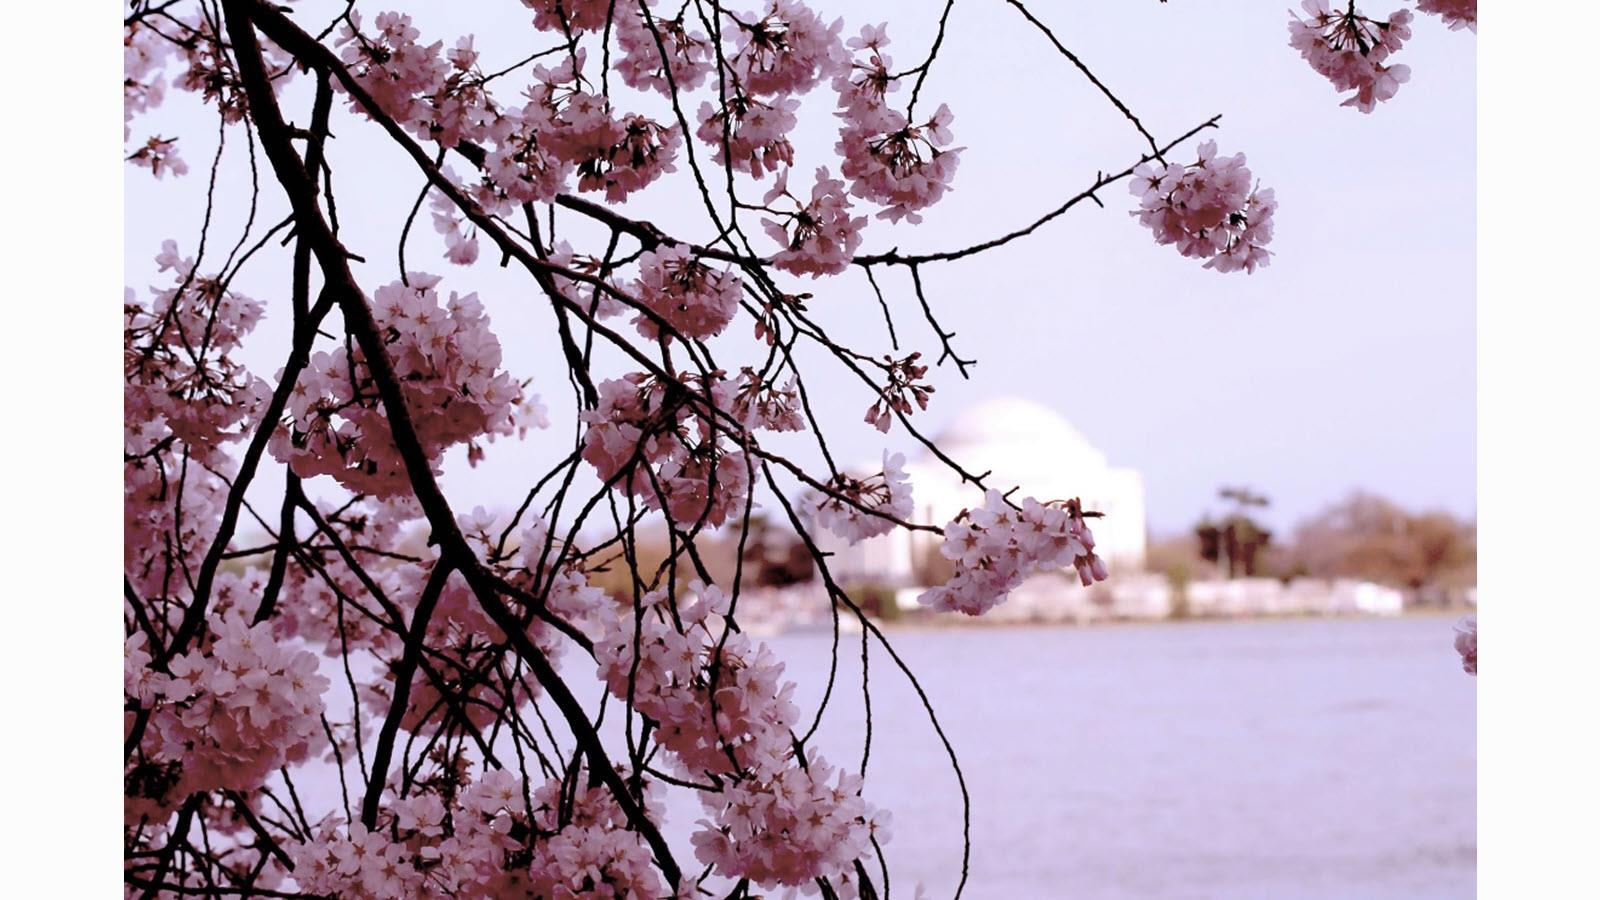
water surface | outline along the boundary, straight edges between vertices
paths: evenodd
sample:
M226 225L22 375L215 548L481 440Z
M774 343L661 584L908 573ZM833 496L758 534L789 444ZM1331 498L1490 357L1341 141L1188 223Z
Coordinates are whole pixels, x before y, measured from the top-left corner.
M1461 672L1453 650L1450 618L1417 618L1173 623L1082 628L891 630L888 637L922 682L961 760L973 802L969 898L1461 898L1475 895L1475 680ZM886 846L894 892L909 899L920 880L934 897L950 896L960 872L960 798L954 776L916 695L876 645L868 664L873 693L873 739L867 779L867 797L894 812L892 841ZM844 635L838 683L818 737L829 762L859 765L864 728L859 636ZM831 635L805 634L769 639L799 683L802 708L814 709L827 675ZM670 808L691 821L699 816L693 800Z

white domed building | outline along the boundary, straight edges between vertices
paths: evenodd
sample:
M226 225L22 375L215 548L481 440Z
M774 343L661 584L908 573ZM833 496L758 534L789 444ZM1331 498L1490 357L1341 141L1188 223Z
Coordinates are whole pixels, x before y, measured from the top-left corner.
M967 411L935 439L935 444L950 458L975 476L988 472L985 483L1001 491L1018 486L1014 499L1032 496L1042 501L1081 498L1084 509L1102 512L1105 517L1091 520L1099 554L1106 559L1113 573L1142 570L1146 551L1145 499L1142 478L1136 470L1111 466L1106 457L1055 411L1041 404L1021 398L995 398ZM830 573L842 583L906 586L922 583L932 567L939 567L938 536L924 532L911 533L901 529L850 546L821 528L816 536L822 549L835 552L829 563ZM926 451L907 462L914 505L913 521L943 526L963 509L981 505L983 493Z

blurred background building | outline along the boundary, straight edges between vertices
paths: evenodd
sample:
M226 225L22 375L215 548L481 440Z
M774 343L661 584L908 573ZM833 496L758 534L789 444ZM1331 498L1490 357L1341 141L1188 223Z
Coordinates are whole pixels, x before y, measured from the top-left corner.
M1001 396L968 409L934 440L952 460L997 489L1019 488L1016 498L1031 496L1041 501L1081 499L1084 509L1105 513L1092 523L1098 551L1115 571L1136 571L1144 569L1147 541L1144 482L1138 470L1116 466L1057 412L1032 400ZM821 530L817 536L822 548L834 553L829 566L838 581L898 587L941 583L949 574L935 534L899 530L852 545ZM950 522L960 511L982 505L983 492L926 452L905 465L913 487L914 521L939 525Z

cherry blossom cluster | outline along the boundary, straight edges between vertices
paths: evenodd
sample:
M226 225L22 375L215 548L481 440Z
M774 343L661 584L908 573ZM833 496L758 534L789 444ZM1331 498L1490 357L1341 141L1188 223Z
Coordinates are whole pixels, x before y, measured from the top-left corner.
M536 85L528 91L530 101L519 110L499 108L485 89L486 77L476 68L477 54L467 37L446 55L441 42L424 45L408 16L387 12L376 18L377 35L364 35L355 16L341 30L342 58L381 111L417 134L448 148L468 139L488 144L483 179L472 191L474 199L487 210L503 212L520 203L552 200L575 174L579 191L604 191L609 201L618 202L674 169L673 162L681 136L677 125L664 126L642 115L614 116L608 100L583 89L582 73L587 54L581 48L556 67L535 66ZM561 18L589 23L596 8L603 26L608 4L556 4L533 4L540 19L559 26Z
M722 791L702 793L702 803L712 815L692 837L697 857L727 878L748 878L768 889L781 885L794 887L847 874L856 860L869 852L872 835L887 841L886 817L861 798L861 778L833 770L820 756L795 757L793 731L800 713L791 700L795 684L781 680L784 667L765 645L753 645L746 635L729 630L730 599L716 587L692 582L689 596L676 597L676 623L668 611L672 599L664 589L644 595L637 610L622 605L602 614L602 631L594 649L599 673L611 693L657 724L656 739L691 778L702 773L724 777Z
M197 273L193 257L181 257L175 242L167 239L156 259L159 271L171 274L172 284L153 291L148 305L137 301L133 288L125 289L124 316L124 400L126 421L146 425L158 422L207 462L219 461L218 444L239 438L238 426L251 424L269 394L266 384L233 359L245 335L251 332L264 314L259 302L227 289L220 280ZM127 447L129 453L144 452L149 447Z
M713 528L740 514L745 506L752 464L743 450L729 445L724 432L732 424L716 420L707 414L699 376L686 376L683 382L695 385L688 391L639 372L598 384L599 406L579 416L586 426L581 457L595 467L602 480L622 491L639 497L647 509L665 509L672 521L684 525L703 522ZM704 387L715 409L730 409L738 382L714 375Z
M858 478L844 473L836 475L827 486L827 492L812 491L803 498L802 507L816 523L853 544L865 539L889 532L911 516L913 509L910 483L904 467L904 454L889 454L886 450L883 455L883 467L880 473Z
M982 507L965 512L947 525L940 553L957 564L955 573L946 584L924 591L917 600L937 611L957 611L977 617L1001 602L1031 574L1074 567L1084 587L1109 576L1105 562L1094 552L1094 539L1076 501L1044 504L1027 497L1020 509L1012 506L999 492L988 490Z
M446 246L445 259L457 265L471 265L478 257L479 251L476 230L465 225L457 207L447 196L438 192L432 192L430 202L435 230L443 236Z
M920 352L914 352L903 358L896 359L889 355L884 356L882 366L888 378L878 398L867 410L864 420L886 434L890 430L895 412L908 417L918 410L925 410L935 387L924 382L928 367L918 362L921 357Z
M213 623L210 645L173 658L167 665L169 674L152 671L146 635L141 632L127 639L125 647L125 689L150 715L143 759L134 762L127 778L141 790L129 791L127 813L134 818L154 814L160 819L191 793L223 789L248 791L262 784L272 772L283 766L304 761L325 742L321 719L327 680L317 673L316 656L275 640L269 623L250 625L242 615L233 614ZM152 777L152 772L167 772L168 778Z
M557 115L553 143L557 152L574 162L578 178L578 189L585 191L604 190L609 201L620 202L666 173L675 172L674 159L681 139L678 125L664 126L642 115L630 114L616 120L610 116L605 102L593 95L579 94Z
M368 593L362 579L335 553L309 569L295 564L286 568L282 598L270 620L279 639L299 638L333 658L352 650L367 651L379 657L398 658L402 648L400 636L369 607L365 614L356 607ZM421 512L413 496L397 495L388 498L364 497L325 517L332 534L361 557L375 549L401 546L413 539ZM410 608L427 573L418 564L391 559L392 564L368 567L367 574L383 593ZM234 597L247 598L244 610L253 614L261 596L260 570L244 575L236 588L230 588L221 574L212 601L218 610L233 608Z
M897 221L903 219L914 224L922 220L917 211L937 202L949 187L959 161L960 148L947 147L953 139L948 127L953 116L943 103L927 121L912 125L902 113L881 104L860 102L846 109L837 149L843 158L841 172L851 183L851 193L884 206L877 217Z
M685 338L708 338L722 332L737 313L743 294L743 285L739 275L725 268L715 268L686 245L678 244L644 252L639 259L640 276L633 284L632 296ZM644 337L654 340L661 336L657 321L641 313L632 321Z
M465 140L484 140L493 135L507 113L496 104L485 87L486 78L477 66L478 57L472 36L463 37L441 58L442 42L420 45L420 31L411 25L411 17L386 11L375 18L376 34L369 36L362 31L360 16L352 9L335 42L341 49L341 57L360 86L381 111L422 138L436 141L445 148L454 147ZM363 106L352 97L351 108L364 112Z
M928 120L916 123L886 103L887 94L898 85L888 74L889 59L880 52L889 42L883 25L864 27L860 36L849 41L852 48L867 53L866 62L857 61L835 79L843 123L836 149L843 159L841 173L851 183L851 193L885 207L877 216L894 221L921 222L918 211L939 201L953 180L961 148L948 147L953 139L949 129L953 116L943 103Z
M606 790L576 785L567 797L564 782L552 778L525 796L522 775L496 768L469 783L461 759L445 760L439 773L416 786L418 792L392 799L380 810L377 827L369 829L357 821L344 828L336 816L323 820L312 839L290 847L294 881L302 891L352 900L397 900L428 895L484 900L512 897L570 900L605 897L662 898L669 896L652 866L651 854ZM660 818L659 792L651 781L645 794L652 818Z
M724 30L733 34L733 47L727 58L734 75L744 90L755 95L801 94L832 78L849 61L839 37L843 27L842 18L828 24L798 0L768 0L763 14L727 15L731 22Z
M438 276L411 272L405 282L395 282L376 290L372 303L374 319L388 342L387 351L401 383L410 414L431 461L449 447L487 435L516 433L519 408L526 408L522 387L501 368L501 347L475 294L452 295L443 305L435 288ZM298 378L289 401L287 426L276 433L270 446L275 456L304 478L327 473L354 491L384 495L406 490L410 483L360 348L332 352L318 351Z
M484 611L459 573L450 575L424 630L426 646L432 651L413 676L407 697L407 708L399 726L409 732L419 733L429 721L463 720L480 729L486 729L510 707L520 706L533 698L538 686L521 676L514 659L505 652L506 635ZM535 645L552 660L558 657L564 645L556 630L535 618L526 632ZM381 715L392 705L392 670L388 681L372 685L362 698L375 713ZM556 605L570 600L574 593L599 594L584 582L581 587L564 578L560 591L553 591ZM405 584L414 595L420 589L421 579L414 574ZM396 599L403 608L414 607L415 597Z
M369 830L359 822L350 824L347 834L340 834L335 823L330 820L322 823L312 840L291 847L289 852L294 865L294 880L302 890L318 895L365 900L387 900L391 898L426 896L431 885L420 853L410 852L409 841L391 840L383 830ZM423 838L440 832L439 825L427 812L412 811L414 804L397 804L396 817L405 816L414 824L412 829ZM458 852L450 858L453 864L439 873L438 883L457 889L462 887L464 871L476 874L465 853ZM471 860L475 862L484 854L480 851L472 854Z
M825 166L817 170L815 183L809 201L801 201L788 191L788 169L780 170L774 185L763 198L763 204L780 219L763 219L763 226L768 235L785 248L771 258L774 266L794 274L809 274L812 278L838 274L849 267L867 221L865 216L850 216L851 206L842 181L831 178ZM795 205L794 211L788 212L772 209L772 205L783 197Z
M466 723L483 730L497 717L537 695L539 686L522 675L507 652L507 640L501 628L488 616L458 573L446 580L423 633L429 652L411 678L400 727L415 734L438 722ZM386 664L378 681L357 686L364 706L381 717L393 703L395 667L405 649L400 635L357 608L353 599L367 595L363 582L337 558L322 562L315 577L291 568L284 590L295 602L283 605L273 619L275 635L301 637L334 658L358 647ZM516 555L522 566L498 565L506 582L544 599L544 609L582 629L603 599L603 592L591 586L541 519L523 527ZM357 551L400 543L419 515L414 498L367 499L338 514L330 524ZM428 574L422 563L397 562L367 568L367 574L396 608L413 621ZM500 523L480 507L457 517L462 532L484 558L494 558ZM234 608L231 592L245 598L260 597L261 575L254 572L235 587L220 578L212 605L220 612ZM524 633L550 660L560 657L566 643L555 629L536 617Z
M1184 257L1207 259L1205 266L1220 272L1251 271L1269 264L1270 252L1265 249L1273 234L1272 216L1276 208L1274 191L1255 187L1243 154L1219 157L1214 140L1200 144L1197 162L1190 165L1145 163L1134 169L1131 192L1140 197L1140 209L1131 214L1154 233L1159 244L1174 244Z
M434 92L433 119L429 136L445 147L455 146L463 139L483 136L499 109L487 92L486 78L477 66L478 56L472 35L459 38L454 47L444 55L451 65L441 87Z
M1477 0L1417 0L1417 11L1438 16L1453 30L1468 29L1476 31Z
M125 424L124 503L124 572L141 597L150 602L178 600L188 593L188 581L170 576L173 571L195 571L215 535L227 490L226 485L197 464L184 466L184 445L175 441L163 418L142 418L148 414L132 410ZM169 612L174 615L181 611L174 605Z
M341 27L338 38L342 59L360 86L384 113L422 136L430 135L432 120L432 101L444 88L450 65L441 55L443 44L440 40L426 46L419 43L420 31L413 26L411 17L395 12L384 12L377 15L374 22L376 33L370 36L362 33L360 13L352 8L349 18ZM360 108L352 97L352 109Z
M135 22L123 32L122 49L122 138L125 142L133 129L133 117L161 106L166 96L166 79L163 75L167 59L173 52L173 43L142 22ZM190 166L178 154L178 139L153 135L124 158L138 167L149 168L151 174L160 179L169 171L175 175L187 175Z
M740 95L731 98L718 109L707 102L701 104L698 112L699 124L695 134L713 149L713 161L719 165L726 164L736 171L743 171L758 179L793 163L794 148L787 136L797 123L796 113L801 102L783 95L764 102L752 96Z
M833 87L840 94L839 106L847 110L863 105L880 106L884 104L888 93L899 90L900 82L891 75L892 58L882 50L890 43L885 24L863 26L859 35L848 40L845 46L858 53L847 70L836 76Z
M363 650L377 655L399 657L400 637L380 620L357 612L351 599L363 596L363 587L358 577L339 561L330 559L317 573L306 573L299 565L287 568L283 590L285 598L293 598L293 602L282 603L271 620L275 634L281 639L300 638L332 659L348 651ZM406 589L413 590L414 571L407 567L381 567L371 575L385 593Z
M787 136L795 126L799 100L793 96L805 93L834 76L847 59L838 35L843 26L842 18L827 26L804 4L790 0L770 0L762 14L737 15L724 12L728 22L724 33L732 38L725 54L733 81L715 105L703 102L698 111L697 136L713 149L713 161L758 178L792 164L794 149Z
M534 28L561 33L573 32L598 31L604 28L615 0L522 0L523 5L534 11Z
M639 114L614 118L607 99L584 90L583 71L587 55L581 49L556 67L535 66L536 84L529 91L530 102L523 108L520 125L507 135L514 149L539 148L555 160L554 166L547 162L539 164L565 181L567 166L578 175L578 189L588 191L605 190L608 201L619 202L667 172L675 171L673 163L681 136L677 125L663 126ZM494 186L511 196L517 187L496 181ZM534 198L548 200L550 195Z
M589 626L600 612L605 602L605 593L591 585L578 563L576 551L551 533L548 525L543 519L536 519L521 530L518 557L522 564L522 572L513 575L510 580L520 586L542 591L546 609L568 622L581 627Z
M181 57L186 68L171 81L174 87L199 94L204 101L217 107L226 122L240 122L245 114L245 102L240 79L207 17L189 13L163 13L162 21L169 34L137 16L124 29L124 142L130 137L132 117L160 106L166 95L165 67L174 57ZM187 165L176 152L176 139L154 136L125 157L128 161L151 170L158 178L169 172L179 176L187 173ZM274 72L273 89L278 92L292 72L287 55L269 40L263 40L263 55Z
M1368 18L1352 5L1344 11L1331 11L1327 0L1303 0L1302 7L1310 18L1302 20L1291 11L1290 42L1316 71L1330 80L1337 90L1357 92L1340 105L1355 107L1366 114L1372 112L1377 103L1393 98L1401 84L1409 80L1409 66L1386 64L1389 58L1410 36L1411 12L1404 9L1392 13L1386 22Z
M652 853L625 817L605 787L578 787L572 802L573 818L564 824L557 819L560 782L549 781L536 793L535 827L555 833L535 846L530 867L529 896L557 900L584 900L609 897L666 898L672 896L655 871ZM658 805L652 818L661 819L661 811Z
M690 91L700 86L712 69L713 45L704 34L687 26L681 13L672 19L653 15L648 22L643 12L633 4L618 6L613 24L620 53L614 66L624 83L636 89L651 90L669 96L674 88L680 92ZM667 55L664 61L661 50L664 46Z
M574 168L571 162L556 155L541 137L553 128L551 110L542 103L530 102L519 109L508 109L487 124L484 136L489 145L482 169L484 178L472 188L472 198L486 210L505 214L523 203L551 200L566 187Z
M170 565L193 571L215 533L227 487L216 473L230 472L235 464L223 448L258 424L270 389L235 360L241 341L263 315L260 303L225 288L217 279L197 273L194 259L181 257L174 242L166 240L156 260L160 271L170 273L171 285L153 289L148 303L139 301L131 288L126 290L124 304L124 572L141 595L153 601L174 598L188 590L186 581L167 577Z
M162 71L166 58L173 53L173 44L158 34L154 28L136 21L125 29L124 44L124 141L128 138L132 119L137 114L141 114L159 106L165 98L166 82Z
M673 755L686 773L728 775L747 773L769 774L787 758L799 712L791 699L795 685L781 680L784 667L765 645L753 645L745 634L726 630L731 601L720 589L695 582L690 585L691 597L676 596L677 622L669 612L673 598L663 589L644 595L637 610L625 605L602 611L595 655L599 675L612 694L659 724L655 739Z
M188 67L173 83L181 89L201 95L204 101L220 110L225 120L231 122L241 122L246 114L247 103L242 80L230 55L225 51L226 41L217 34L216 23L210 16L197 15L183 23L189 35L179 45ZM273 91L280 92L295 70L290 57L269 39L263 39L261 45L263 56L271 74Z
M703 793L700 798L712 815L692 837L696 858L728 877L747 878L767 889L803 887L821 879L840 882L841 895L856 896L843 890L853 886L852 870L856 861L871 854L874 837L880 845L889 839L888 815L863 799L861 777L834 768L812 752L801 765L786 766L768 779L746 779L730 783L721 793Z
M774 381L761 378L755 370L744 366L738 379L738 385L730 412L749 430L763 429L778 432L795 432L804 430L806 426L801 412L802 407L797 388L797 379L793 376L781 386Z
M143 168L148 168L154 177L159 179L170 173L177 177L188 173L188 166L178 153L176 146L177 138L164 138L155 135L125 157L126 161Z
M1475 615L1467 615L1455 624L1454 646L1461 658L1464 671L1471 675L1477 675L1477 623Z

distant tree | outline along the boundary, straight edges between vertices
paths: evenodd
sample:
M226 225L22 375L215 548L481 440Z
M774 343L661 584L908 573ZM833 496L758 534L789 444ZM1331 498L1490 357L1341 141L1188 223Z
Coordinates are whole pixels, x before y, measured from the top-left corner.
M743 553L745 564L753 574L755 583L760 586L784 586L808 582L814 578L815 568L811 555L799 537L791 530L773 525L767 515L752 515Z
M1472 585L1476 579L1476 549L1475 524L1441 512L1413 513L1376 494L1357 492L1298 526L1291 554L1292 563L1314 577L1355 577L1409 588L1448 590Z
M1220 565L1230 579L1241 575L1248 577L1256 575L1265 556L1264 551L1271 540L1272 533L1245 513L1250 507L1266 507L1270 502L1267 497L1246 488L1225 487L1218 490L1219 496L1234 503L1235 509L1220 522L1213 523L1208 516L1195 529L1201 558Z

